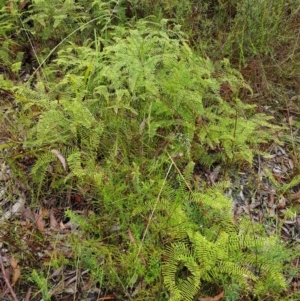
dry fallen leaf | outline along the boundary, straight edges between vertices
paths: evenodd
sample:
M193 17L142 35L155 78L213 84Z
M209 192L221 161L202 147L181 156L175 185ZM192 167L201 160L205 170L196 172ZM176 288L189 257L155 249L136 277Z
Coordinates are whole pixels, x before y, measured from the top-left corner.
M221 170L221 166L219 164L209 175L208 177L211 183L211 184L215 184L216 181L219 176L220 170Z
M295 200L299 201L300 199L300 189L298 192L294 193L291 194L290 197L291 200Z
M24 1L20 1L19 5L19 9L21 10L25 8L24 7L31 1L25 0Z
M16 269L18 264L18 262L13 256L10 260L10 264L13 269Z
M59 228L59 226L58 222L55 217L53 211L54 210L51 210L49 215L50 221L50 228L54 230Z
M273 217L276 216L276 212L274 208L267 208L269 216L269 217Z
M10 210L6 212L0 220L6 220L10 219L10 218L13 214L17 214L17 213L21 212L24 207L25 202L25 198L20 197L12 207Z
M59 223L59 226L60 230L65 230L66 228L66 227L62 221Z
M5 279L10 279L11 273L11 269L10 268L6 268L4 271L4 275L5 274L4 276L7 278Z
M13 270L12 281L11 285L13 286L18 280L19 279L21 274L21 270L19 265L17 265L17 267Z
M62 165L65 171L66 169L66 161L65 159L59 151L55 149L52 149L51 152L56 155L57 159L58 158Z
M32 287L29 287L25 296L24 301L30 301L31 294L32 290Z
M11 285L13 286L18 280L21 274L21 270L19 264L18 266L18 262L13 256L10 260L10 264L13 270L12 278L12 282Z
M43 218L47 218L49 215L49 211L46 207L42 207L39 211Z
M14 4L13 1L9 1L7 4L7 8L10 13L13 13L14 8Z
M222 291L222 292L214 297L202 298L197 299L200 301L217 301L223 298L224 294L224 291Z
M280 209L287 207L286 206L286 199L283 197L281 197L277 204L277 208Z
M34 221L34 215L32 211L30 210L32 209L27 208L23 208L21 213L23 218L26 220L29 220Z
M111 300L115 300L116 298L116 297L112 295L108 295L108 296L98 298L97 301Z
M45 221L43 220L43 216L41 215L35 214L35 219L38 230L42 233L44 233L45 229Z
M135 239L129 227L128 229L128 235L131 242L132 243L136 246L137 246L136 240ZM142 260L144 265L148 264L147 263L145 257L142 255L144 254L140 254L140 256Z

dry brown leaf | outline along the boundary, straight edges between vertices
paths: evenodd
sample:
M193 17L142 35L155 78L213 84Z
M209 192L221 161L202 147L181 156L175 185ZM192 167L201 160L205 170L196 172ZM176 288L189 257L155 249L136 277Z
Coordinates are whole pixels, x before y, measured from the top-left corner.
M62 221L59 223L60 230L65 230L66 228L66 227Z
M143 290L145 289L145 285L144 285L143 281L140 281L136 286L135 284L135 289L131 295L133 297L137 295Z
M50 213L49 217L50 219L50 228L55 230L56 229L60 228L59 227L59 224L54 215L53 210L51 210Z
M10 264L13 269L16 269L18 265L18 262L13 256L10 260Z
M57 159L58 158L62 165L65 171L66 169L66 161L65 159L59 151L55 149L52 149L51 152L56 155Z
M115 300L116 298L116 297L112 295L108 295L108 296L98 298L97 301L111 300Z
M49 216L49 212L47 208L46 207L42 207L40 210L40 214L41 214L43 218L47 218Z
M215 184L216 181L219 176L220 170L221 170L221 166L219 164L209 175L208 177L211 183L211 184Z
M241 206L241 207L244 211L246 214L250 215L250 209L248 205L244 205L246 206Z
M291 200L300 200L300 189L298 192L294 193L291 194L290 197Z
M146 119L144 119L140 125L139 128L139 134L142 135L145 128L146 123Z
M267 208L269 216L269 217L273 217L276 216L276 212L274 208Z
M23 0L25 1L21 1L19 4L19 8L20 10L24 9L24 7L30 2L27 0Z
M75 296L77 295L70 295L64 298L60 299L60 301L71 301L76 300Z
M4 270L5 274L4 276L8 279L10 279L11 273L11 269L9 268L7 268Z
M10 260L10 264L13 270L12 278L12 282L11 284L12 286L16 283L19 278L21 274L20 265L19 267L18 262L13 256Z
M19 279L21 274L21 270L19 265L16 265L18 266L14 269L13 270L12 281L11 285L13 286L18 280Z
M268 201L268 206L271 208L275 207L274 206L274 195L272 194L271 193Z
M25 220L29 220L34 221L34 215L31 210L32 209L27 208L23 208L23 210L21 212L22 216Z
M136 240L135 239L129 227L128 230L128 235L131 242L136 246L137 246ZM144 258L143 254L140 254L140 256L142 260L145 265L147 264L145 257Z
M223 298L224 294L224 291L222 291L222 292L214 297L202 298L197 299L200 301L217 301Z
M3 219L7 220L14 214L20 213L24 207L25 202L25 198L21 197L15 202L15 203L10 210L6 212L2 218L0 220L4 220Z
M277 208L280 209L287 207L286 206L286 199L283 197L281 197L277 204Z
M43 216L41 215L35 214L35 219L38 230L42 233L44 233L45 229L45 221L43 220Z
M56 277L61 274L62 274L63 268L62 266L60 267L53 272L49 277L49 279L52 279Z

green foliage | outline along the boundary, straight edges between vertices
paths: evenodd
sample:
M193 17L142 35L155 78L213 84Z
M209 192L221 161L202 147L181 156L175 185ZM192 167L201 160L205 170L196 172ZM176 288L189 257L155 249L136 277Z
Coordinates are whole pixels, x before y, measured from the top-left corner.
M36 283L40 290L42 295L44 301L45 300L46 301L51 300L51 295L49 291L48 285L48 281L47 280L44 276L45 275L40 274L35 270L33 270L31 276L30 275L30 280Z
M5 71L5 73L11 74L14 72L16 73L20 70L23 53L21 48L22 40L15 41L13 37L14 34L20 35L21 31L19 17L20 19L20 13L16 9L14 4L12 4L11 8L3 3L0 2L0 22L1 26L0 31L0 63L2 67ZM2 79L0 82L2 86Z
M231 202L214 190L214 198L209 197L213 192L207 192L195 197L198 206L202 206L202 215L198 216L198 229L182 222L182 216L178 225L186 230L186 235L168 246L166 250L166 260L163 265L163 272L165 284L171 293L170 300L192 300L201 287L201 282L208 282L223 286L227 293L227 284L236 283L236 292L247 289L251 282L254 293L258 296L262 296L271 291L275 293L284 290L287 284L283 276L283 262L289 258L290 254L279 241L276 236L266 236L262 226L253 226L250 221L245 220L234 226L230 209ZM225 205L216 207L219 201ZM185 216L186 222L189 216Z
M91 26L90 22L94 17L100 26L109 21L111 15L109 12L109 2L105 1L82 1L66 0L68 1L58 0L53 1L43 0L33 0L27 12L27 17L22 21L27 27L26 29L36 38L43 41L54 38L58 42L79 28L81 28L81 31L77 33L76 37L85 40L91 32ZM88 5L88 10L86 9Z
M190 40L199 48L204 51L217 58L221 55L228 55L234 60L238 59L241 64L247 63L248 59L258 55L272 54L273 45L279 45L279 35L284 36L288 29L291 16L291 10L296 12L299 8L296 1L287 2L283 0L276 1L272 0L264 0L260 1L250 0L244 0L240 1L234 0L229 0L210 1L206 0L198 1L164 1L160 0L146 1L140 1L130 0L129 10L131 15L139 17L153 16L160 19L164 17L170 19L177 24L181 24L183 31L188 32ZM294 8L289 10L289 5ZM292 41L292 36L287 38Z
M278 128L269 123L270 117L260 114L253 114L254 106L242 104L238 97L239 89L248 87L240 75L230 67L229 62L225 60L215 65L210 60L194 55L177 27L169 31L163 21L160 27L146 22L138 22L137 29L131 30L122 37L115 38L114 44L105 47L101 53L85 48L77 47L77 58L72 55L74 47L69 47L59 52L56 64L69 70L68 75L60 83L64 90L71 94L73 89L68 83L71 79L76 85L76 91L80 87L93 91L92 98L99 98L93 100L93 105L98 111L110 135L114 131L114 145L107 145L111 150L121 148L124 156L130 156L131 148L137 144L131 144L132 139L138 139L142 148L151 142L153 148L148 150L150 156L158 148L153 141L164 142L172 155L183 153L202 163L210 165L217 161L223 161L229 163L245 160L252 162L255 144L267 142ZM222 96L222 88L225 84L229 86L231 91L230 99ZM85 74L86 70L91 74L88 83L82 83L83 77L77 73ZM209 154L221 150L217 156ZM252 148L248 148L251 142Z
M234 47L238 48L241 62L244 63L246 57L254 55L265 54L271 51L271 44L276 43L278 34L286 26L284 17L285 3L283 0L277 1L270 0L262 1L252 1L249 0L237 2L236 10L237 10L235 19L229 35L224 47L226 52L226 47Z
M284 275L286 268L285 264L294 256L276 236L267 236L262 225L254 224L248 219L243 219L238 223L234 223L231 208L231 201L225 197L216 188L201 192L190 192L182 187L172 191L168 187L172 182L162 187L163 181L155 183L155 179L147 180L140 179L139 189L115 183L124 176L115 173L100 192L98 206L102 215L91 215L87 218L68 211L68 215L78 228L74 236L88 238L86 248L82 242L74 243L74 249L80 258L84 257L84 267L90 269L93 275L100 275L105 287L119 285L124 288L136 287L139 282L146 282L155 291L165 289L156 282L163 277L165 287L169 292L169 300L193 300L196 295L203 290L202 283L223 287L227 300L234 300L233 295L239 296L251 291L259 298L268 294L279 294L286 289L287 285ZM141 221L149 223L148 234L144 237L145 229ZM159 194L160 186L162 190L160 198L154 201L155 195ZM122 250L116 247L116 242L122 245ZM101 260L101 266L91 263ZM154 218L150 221L150 215L154 210ZM194 210L194 204L199 208L198 212ZM114 200L110 199L114 190ZM236 284L233 291L232 283ZM111 275L108 282L107 275Z
M232 24L224 50L238 47L242 61L248 53L263 53L271 42L279 25L283 11L282 2L260 1L255 8L251 1L201 1L202 7L195 1L95 1L38 1L30 3L27 17L23 16L23 27L41 44L53 38L55 42L36 56L38 66L34 88L24 85L15 85L2 77L0 83L14 95L13 103L17 108L1 114L8 124L10 136L6 138L5 156L16 178L21 178L31 190L32 202L40 200L42 196L57 191L65 195L71 191L87 192L86 215L76 214L71 210L65 213L72 220L73 232L65 239L73 253L67 264L89 270L92 278L104 288L135 300L192 300L199 295L207 294L206 285L224 289L226 300L235 300L252 292L261 299L268 295L279 296L287 288L285 263L292 259L292 254L275 235L266 235L264 228L245 219L233 222L232 201L224 196L225 182L200 190L194 180L195 164L211 167L217 164L227 167L247 161L251 164L256 153L265 154L258 147L271 141L279 142L277 133L281 128L272 124L272 117L256 112L256 107L240 100L241 91L252 92L240 73L233 69L228 59L222 58L212 61L204 54L193 50L183 29L194 30L200 16L216 16L218 26L227 18L231 9L236 11L229 19ZM31 279L37 284L45 300L50 299L46 279L34 270ZM27 178L24 171L18 171L18 160L29 155L35 159ZM16 71L22 58L18 54L12 64L7 52L2 52L0 58L5 64ZM160 22L126 20L132 16L147 15L152 9ZM207 35L213 32L213 23L207 19L197 25L198 30L208 28ZM0 33L1 38L10 34L11 21L4 21L5 26ZM293 181L279 190L284 193L292 186L299 183L299 177L295 177ZM270 29L270 33L260 36L261 32ZM237 46L232 39L233 34L237 36ZM176 20L182 20L183 26L177 25ZM247 4L252 10L246 15ZM271 8L270 17L265 13ZM164 19L159 16L166 16L173 19ZM57 260L51 266L59 265Z
M179 28L167 29L165 21L159 24L140 21L136 28L115 38L100 52L97 45L100 41L94 40L95 50L86 46L76 47L72 43L58 53L58 58L47 67L54 70L63 66L69 72L60 81L52 94L43 93L43 81L37 82L37 92L23 87L15 90L21 108L20 115L27 119L24 123L26 135L23 145L24 149L36 154L38 160L32 171L32 178L38 185L38 195L43 186L44 180L49 174L49 165L56 160L48 149L57 149L68 163L67 175L57 163L52 174L59 175L51 185L57 188L76 179L78 187L86 187L88 178L91 185L101 189L105 178L105 166L109 161L130 164L139 158L139 163L150 169L154 167L151 157L160 158L160 164L164 164L166 157L166 151L172 156L183 156L208 166L221 162L227 164L246 161L251 163L257 145L266 142L273 137L279 128L268 122L272 117L254 113L254 106L243 104L238 97L239 90L247 86L238 72L234 71L226 59L214 65L210 60L193 53L185 41ZM231 93L229 98L221 93L223 84L229 85ZM52 98L55 93L59 93L58 99ZM77 57L73 57L73 49L76 49ZM104 158L99 163L99 157ZM153 169L157 172L158 166Z
M285 184L280 184L274 177L272 173L269 169L265 168L264 171L266 175L274 187L282 194L286 193L289 189L298 185L299 185L300 181L300 176L299 174L292 178L290 182Z

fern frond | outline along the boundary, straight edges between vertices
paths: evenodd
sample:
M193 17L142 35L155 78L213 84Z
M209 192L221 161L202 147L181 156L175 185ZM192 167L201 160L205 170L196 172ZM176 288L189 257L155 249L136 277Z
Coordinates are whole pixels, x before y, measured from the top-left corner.
M52 152L48 151L50 152L46 152L39 156L37 160L31 170L31 173L34 179L39 181L44 178L44 175L47 170L49 163L55 160L55 156Z
M194 295L196 294L199 289L200 285L201 271L197 263L194 259L193 253L189 249L189 248L185 243L181 242L177 242L171 246L166 250L165 254L167 258L165 262L163 267L164 283L171 293L170 300L174 301L187 300L193 300Z
M50 151L47 151L40 155L39 155L37 160L31 170L32 179L36 182L38 186L37 193L37 197L38 197L41 191L44 182L46 178L47 173L49 166L50 163L56 160L56 158L54 154Z
M252 280L255 281L257 280L257 277L250 271L248 269L229 261L221 261L223 262L219 262L217 267L215 267L212 271L212 273L221 273L234 276L235 279L244 279L246 280L247 278Z

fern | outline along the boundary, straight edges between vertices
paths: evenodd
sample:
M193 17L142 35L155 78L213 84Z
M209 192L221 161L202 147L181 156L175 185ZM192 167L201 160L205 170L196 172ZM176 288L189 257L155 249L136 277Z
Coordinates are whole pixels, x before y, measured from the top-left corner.
M37 201L41 193L41 190L45 180L47 179L48 171L51 162L52 162L56 159L55 155L51 152L50 151L46 151L41 155L39 155L37 160L31 170L32 179L38 186L36 194Z
M274 177L272 173L269 169L265 168L264 171L264 172L272 184L273 185L274 185L279 192L283 194L287 192L287 191L300 183L300 175L296 175L289 183L281 185Z
M271 125L268 116L252 114L254 107L241 102L238 97L239 89L248 87L239 73L231 68L227 59L214 64L208 59L195 55L186 43L181 32L175 27L173 31L166 29L164 21L160 24L140 21L135 29L123 32L110 43L106 43L102 53L85 46L79 47L72 44L59 52L58 57L51 68L58 68L63 65L69 72L60 82L59 87L71 95L76 93L76 102L70 102L68 98L61 101L66 110L71 114L71 118L81 124L94 117L101 118L104 125L103 130L104 136L103 142L107 149L113 149L112 155L116 158L128 160L138 150L152 143L145 156L151 157L162 142L166 142L168 151L175 156L180 153L201 163L209 166L216 162L234 163L246 160L251 163L255 152L256 145L272 139L278 127ZM225 81L233 92L230 101L223 99L220 94L220 89ZM80 104L81 99L88 96L94 98L86 100L86 104ZM99 48L99 40L94 40L95 49ZM76 112L82 112L82 116L75 116ZM89 81L84 75L89 73ZM134 144L130 141L138 138ZM90 111L85 111L88 105ZM77 57L72 54L75 50ZM85 124L86 129L91 126Z
M178 26L169 27L167 19L158 24L140 20L133 28L109 27L110 13L102 13L99 21L104 27L99 38L96 28L94 41L89 36L81 46L71 42L63 47L45 69L48 75L59 74L59 83L52 82L53 94L44 92L43 82L39 80L35 89L16 89L16 96L20 111L17 116L26 133L22 139L23 148L37 158L30 174L39 187L32 185L32 191L40 193L43 188L64 190L71 185L90 193L89 205L95 213L87 219L71 212L66 213L78 226L76 234L81 238L87 233L92 243L91 249L84 243L74 243L73 248L79 256L83 256L82 264L96 277L110 278L104 283L109 288L116 284L124 290L124 295L128 295L128 288L133 289L146 279L155 292L164 291L160 277L160 271L171 300L193 300L196 295L202 292L204 282L224 288L227 294L233 289L232 283L236 283L235 294L249 292L251 287L260 296L266 295L261 283L267 282L267 289L282 292L286 286L283 261L288 258L286 250L275 237L266 235L263 228L248 223L243 220L239 223L233 222L232 202L224 196L225 182L208 189L193 191L195 162L206 165L239 163L246 160L251 163L257 146L272 139L279 128L271 124L271 118L263 114L255 114L255 106L243 104L238 97L241 88L249 89L239 73L231 69L228 60L214 63L191 50ZM48 20L41 15L35 15L32 19L38 28L43 28L43 22L51 22L57 26L62 23L69 8L62 7L61 14ZM67 162L67 168L63 171L56 157L48 149L57 149ZM114 2L95 2L92 7L100 12ZM99 249L105 252L103 268L99 269ZM225 83L230 86L232 93L224 96L221 90ZM31 8L40 11L39 3L35 3ZM295 178L292 183L297 184L299 179ZM80 9L80 2L74 6Z
M192 193L190 198L191 204L185 203L186 208L195 204L201 209L193 213L198 214L198 218L191 218L188 210L179 212L180 205L176 205L177 211L173 211L172 217L168 219L172 222L172 233L178 235L171 237L176 240L167 247L163 267L163 272L165 284L171 292L170 300L191 300L201 288L201 282L220 284L226 279L230 279L238 285L239 289L245 289L251 284L258 295L263 295L272 290L279 292L284 290L287 284L283 274L284 260L289 257L289 253L274 235L267 237L261 225L251 225L250 221L243 219L240 224L233 224L231 209L231 202L220 193L215 190L207 190L203 193ZM262 283L268 283L268 289L262 289ZM183 275L181 281L175 282L179 275ZM181 195L187 193L183 191L177 191ZM188 294L193 291L193 296Z
M166 262L166 266L164 270L163 269L164 281L166 286L170 292L170 301L185 300L193 300L194 296L197 292L200 286L201 271L197 263L194 259L194 256L191 252L186 244L178 242L166 250L166 256L172 260Z

